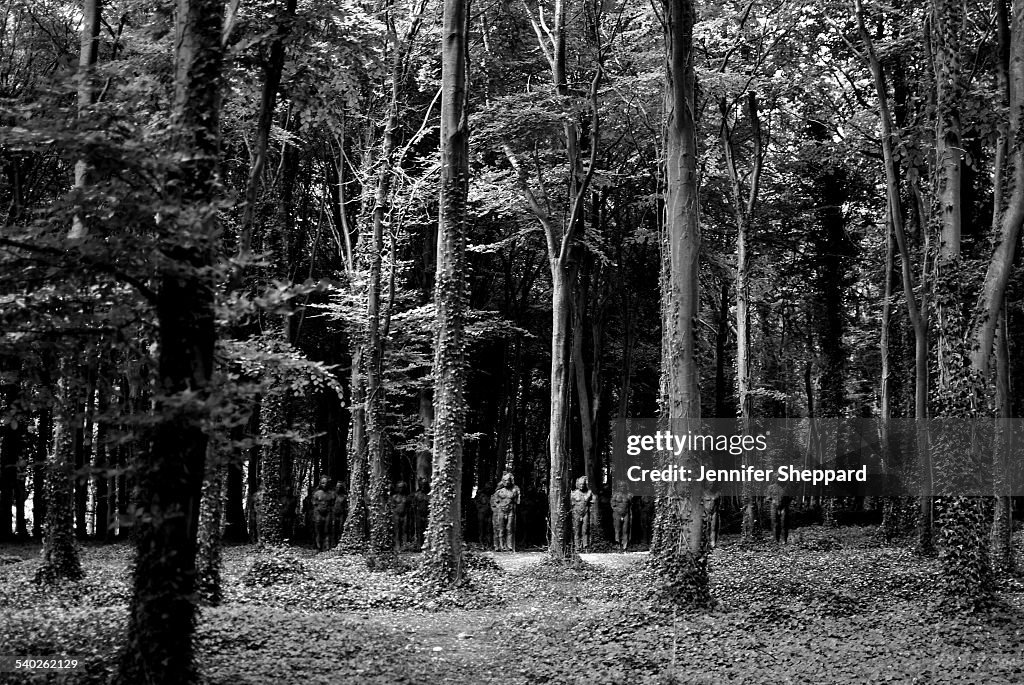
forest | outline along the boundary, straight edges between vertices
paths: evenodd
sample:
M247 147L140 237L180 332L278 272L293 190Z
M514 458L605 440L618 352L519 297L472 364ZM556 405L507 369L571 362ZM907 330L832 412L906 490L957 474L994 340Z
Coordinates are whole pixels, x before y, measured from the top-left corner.
M1024 392L1024 279L1018 247L1024 222L1024 0L175 0L6 0L0 14L0 682L181 683L1024 683ZM702 434L726 439L716 456L697 445Z

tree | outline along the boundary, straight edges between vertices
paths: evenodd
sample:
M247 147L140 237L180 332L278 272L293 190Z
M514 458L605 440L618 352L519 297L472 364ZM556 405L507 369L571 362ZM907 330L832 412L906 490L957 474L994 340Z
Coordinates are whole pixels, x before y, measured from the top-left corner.
M442 31L441 138L441 181L439 207L437 260L434 301L436 318L434 348L434 435L430 508L425 554L437 578L450 583L457 583L462 577L461 487L466 403L464 397L465 375L465 315L468 286L466 267L466 209L469 177L466 72L466 55L468 24L468 0L445 0Z
M178 0L176 22L175 86L172 119L175 159L166 187L176 207L174 230L166 238L155 304L158 333L158 353L156 414L158 418L147 453L140 459L135 527L137 548L127 642L120 662L119 681L126 683L187 683L195 680L192 642L196 619L195 586L196 544L207 440L199 418L212 376L216 338L213 283L210 272L216 247L219 146L219 126L224 48L222 42L224 5L216 0Z
M548 514L550 531L549 554L559 560L575 558L578 552L572 549L567 502L572 482L567 438L570 427L571 352L571 325L572 291L575 279L576 241L582 231L589 187L596 169L600 137L598 90L603 73L600 57L590 83L588 98L591 109L589 128L589 158L585 168L581 148L581 129L573 116L565 116L562 124L565 161L568 168L568 193L560 216L552 210L541 170L537 169L540 187L536 192L530 186L527 174L509 143L503 146L506 157L515 170L528 207L543 228L551 278L551 357L550 376ZM548 29L544 16L543 4L539 7L540 19L530 13L530 21L549 66L554 94L565 99L570 93L567 77L567 0L556 0L552 14L553 24Z
M693 58L693 33L695 6L692 0L666 0L664 16L667 68L665 104L667 119L665 138L665 240L667 271L664 277L662 370L666 389L664 407L673 430L699 425L701 414L699 379L696 357L696 328L700 302L699 271L701 234L698 220L697 157L695 109L696 83ZM673 602L691 604L705 604L710 600L707 564L708 540L705 532L703 495L701 487L671 482L657 498L656 537L651 554ZM695 462L691 452L687 457L692 467Z

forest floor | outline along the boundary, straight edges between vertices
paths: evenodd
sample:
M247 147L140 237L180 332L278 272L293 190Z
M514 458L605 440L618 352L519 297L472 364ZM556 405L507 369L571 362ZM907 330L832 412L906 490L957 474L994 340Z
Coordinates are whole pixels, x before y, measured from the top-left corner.
M773 683L1024 683L1024 577L1002 579L995 606L971 615L950 615L938 604L938 561L918 558L902 545L878 545L868 528L823 529L814 527L796 530L787 547L768 542L745 546L727 536L711 556L710 570L717 606L711 610L674 613L661 604L643 552L587 554L579 567L553 567L539 551L510 554L475 552L469 555L470 588L440 592L423 582L415 570L369 571L361 556L296 548L259 554L250 546L226 548L224 558L225 601L220 607L203 609L199 622L198 662L205 683L499 683L506 685L522 683ZM0 655L73 656L86 661L87 673L68 676L64 682L108 682L123 638L130 585L130 549L127 545L87 546L83 549L85 580L42 589L30 580L38 564L38 547L0 547L0 554L26 558L0 567Z

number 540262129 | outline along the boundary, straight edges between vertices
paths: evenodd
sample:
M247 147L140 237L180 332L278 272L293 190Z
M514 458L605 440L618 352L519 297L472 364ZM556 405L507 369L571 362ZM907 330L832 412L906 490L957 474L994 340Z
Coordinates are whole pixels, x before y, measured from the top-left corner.
M0 655L0 673L39 671L58 671L69 672L81 670L83 662L76 658L27 656L13 655Z

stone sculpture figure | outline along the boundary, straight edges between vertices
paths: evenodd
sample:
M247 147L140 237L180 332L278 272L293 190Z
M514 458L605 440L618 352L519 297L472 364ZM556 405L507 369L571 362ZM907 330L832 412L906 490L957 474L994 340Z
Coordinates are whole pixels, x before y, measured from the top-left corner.
M576 488L572 491L570 499L574 538L577 551L590 548L590 528L591 510L594 498L593 492L589 489L586 476L581 476L576 481Z
M779 483L772 483L767 487L766 496L770 509L771 524L776 543L782 542L784 544L788 544L788 520L789 508L792 498L786 494L784 489Z
M429 519L429 483L425 482L421 479L419 483L419 488L412 496L413 532L417 549L421 549L423 545L425 532Z
M491 518L491 499L494 489L492 485L483 485L478 488L476 496L474 498L474 504L476 509L478 540L480 544L485 545L492 540Z
M329 530L330 520L335 498L335 492L329 488L329 480L327 476L321 476L319 485L312 495L313 507L313 519L316 549L321 552L327 550L329 539Z
M400 551L409 540L410 499L407 494L409 489L405 482L399 481L394 484L393 494L390 499L393 524L395 551Z
M625 491L619 490L613 494L610 502L612 513L615 542L622 550L626 550L630 541L632 518L632 495Z
M515 530L516 508L520 501L520 488L514 484L514 479L511 473L506 472L503 476L496 491L491 497L492 522L494 539L494 547L496 551L515 551Z
M718 542L720 526L720 493L706 489L703 494L704 514L704 524L711 549L716 547Z
M260 546L264 545L263 507L264 489L262 484L262 480L258 480L256 488L250 496L250 507L253 529L251 533L252 540Z
M348 492L344 485L339 484L336 489L336 495L331 513L330 528L330 547L333 548L337 545L343 531L348 508Z

